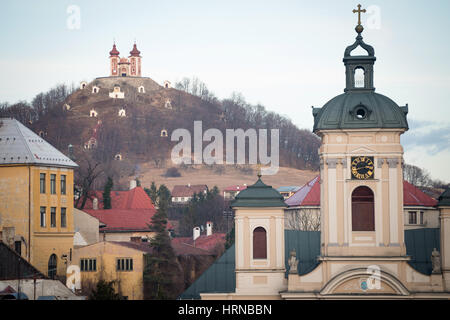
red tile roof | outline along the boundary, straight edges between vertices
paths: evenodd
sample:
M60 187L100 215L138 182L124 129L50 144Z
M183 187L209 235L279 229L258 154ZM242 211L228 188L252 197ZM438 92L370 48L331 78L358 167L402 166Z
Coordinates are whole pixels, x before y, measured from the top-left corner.
M199 193L207 191L208 189L206 185L175 185L171 193L172 197L192 197L194 193Z
M429 196L413 185L407 182L408 181L403 181L403 190L404 206L419 206L432 207L436 205L438 201Z
M155 208L150 198L147 194L142 187L136 187L131 190L123 191L111 191L111 205L113 209L153 209ZM93 204L92 202L94 198L98 198L98 209L103 209L103 191L92 191L89 196L88 200L86 202L84 209L93 209Z
M101 229L103 231L129 231L133 230L138 231L148 231L152 216L157 212L150 198L144 190L140 187L137 187L130 190L124 191L111 191L111 209L103 209L103 191L92 191L83 210L92 216L98 219L107 226ZM93 210L93 199L98 198L98 210ZM172 227L169 223L167 228L171 229Z
M299 206L320 206L320 184L318 183L320 180L320 176L318 176L306 184L290 198L286 202L290 207ZM436 205L437 201L423 192L413 185L407 182L408 181L403 181L403 196L404 206L417 206L432 207ZM304 194L300 194L306 190L307 192L306 197ZM309 190L304 188L309 187ZM296 193L298 195L296 198Z
M149 225L151 221L152 216L156 213L156 209L100 209L98 210L88 209L83 210L90 215L98 219L107 226L101 228L101 231L149 231Z
M196 239L195 243L195 247L212 252L217 246L224 245L226 240L226 233L215 233L209 236L202 235ZM192 237L180 237L178 238L174 238L172 241L173 244L183 244L191 246L194 246L194 242Z
M247 186L245 185L235 185L227 187L223 190L226 191L241 191L247 188Z

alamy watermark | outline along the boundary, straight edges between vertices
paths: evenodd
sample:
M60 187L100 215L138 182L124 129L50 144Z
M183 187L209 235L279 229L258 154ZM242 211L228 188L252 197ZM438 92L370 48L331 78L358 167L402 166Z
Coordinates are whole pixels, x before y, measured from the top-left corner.
M365 291L372 290L380 290L381 288L381 274L380 267L376 265L371 265L367 267L367 273L371 275L368 278L360 280L360 286L361 290Z
M79 6L77 5L71 5L67 7L66 12L68 16L66 20L66 25L69 30L79 30L81 27L81 10Z
M279 129L270 129L270 145L268 142L268 129L257 129L250 128L245 131L242 129L226 129L225 134L225 143L226 149L225 164L260 164L266 166L261 168L261 175L273 175L277 173L279 168ZM224 138L222 133L219 129L211 128L203 132L202 121L194 121L194 129L193 138L188 129L180 128L173 131L171 135L171 141L180 141L173 148L171 152L171 159L173 163L178 165L183 164L224 164ZM211 142L206 146L203 150L203 142ZM194 148L192 160L192 143ZM268 150L270 146L270 156ZM245 153L248 148L248 154Z
M81 280L80 267L77 265L71 265L67 268L66 275L67 275L66 280L66 286L74 292L81 289Z

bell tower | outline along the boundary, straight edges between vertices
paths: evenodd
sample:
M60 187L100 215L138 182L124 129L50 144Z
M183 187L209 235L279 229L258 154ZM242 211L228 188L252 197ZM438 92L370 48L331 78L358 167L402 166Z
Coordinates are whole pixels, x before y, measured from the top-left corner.
M119 58L119 54L120 54L116 47L116 45L114 42L112 50L110 52L110 76L118 76L119 72L118 70Z
M137 48L136 44L135 42L132 51L130 51L130 55L129 59L130 63L130 76L136 76L140 77L141 75L141 59L140 52Z
M343 61L346 69L346 85L343 93L332 99L321 108L313 108L314 124L314 132L323 140L319 149L320 161L321 189L321 260L326 261L338 261L350 256L358 260L362 257L390 257L395 260L406 260L406 251L404 242L403 213L403 180L402 173L403 149L400 143L400 137L408 128L407 118L408 106L400 107L386 96L376 93L373 85L375 54L373 47L363 42L360 14L365 12L360 5L353 12L358 14L358 24L355 29L357 34L356 41L346 48ZM359 46L366 54L350 55Z
M285 276L284 208L286 207L282 196L274 189L263 182L259 173L257 182L239 193L231 205L235 212L235 235L236 263L235 267L236 281L236 294L247 295L267 295L275 297L287 287Z

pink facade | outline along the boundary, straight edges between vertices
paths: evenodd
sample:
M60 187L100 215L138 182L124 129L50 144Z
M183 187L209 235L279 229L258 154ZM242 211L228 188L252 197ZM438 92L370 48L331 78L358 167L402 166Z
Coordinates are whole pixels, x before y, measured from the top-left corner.
M113 48L110 52L110 76L120 76L124 77L129 76L141 77L141 61L142 57L140 56L140 52L137 48L136 44L133 45L132 51L130 51L130 55L128 58L124 57L120 58L119 56L120 52L117 49L114 43Z

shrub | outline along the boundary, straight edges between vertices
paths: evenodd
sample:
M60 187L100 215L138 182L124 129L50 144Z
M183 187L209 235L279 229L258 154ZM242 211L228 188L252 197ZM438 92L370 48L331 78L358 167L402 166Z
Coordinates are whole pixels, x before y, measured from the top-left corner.
M164 176L167 177L180 177L181 175L181 174L178 170L177 168L173 167L172 167L168 169L167 170Z

